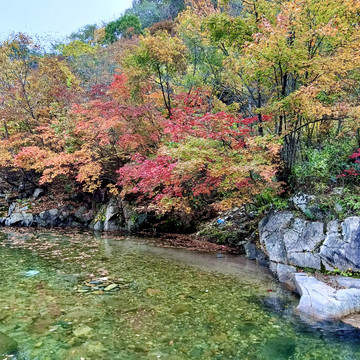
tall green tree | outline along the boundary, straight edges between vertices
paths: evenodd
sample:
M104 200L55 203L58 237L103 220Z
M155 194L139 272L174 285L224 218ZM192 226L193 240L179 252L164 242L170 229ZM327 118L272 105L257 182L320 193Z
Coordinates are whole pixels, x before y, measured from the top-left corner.
M131 38L133 35L141 33L141 25L139 17L135 15L131 14L126 14L122 16L117 20L109 23L108 24L105 29L105 43L112 43L116 41L121 37L126 38Z

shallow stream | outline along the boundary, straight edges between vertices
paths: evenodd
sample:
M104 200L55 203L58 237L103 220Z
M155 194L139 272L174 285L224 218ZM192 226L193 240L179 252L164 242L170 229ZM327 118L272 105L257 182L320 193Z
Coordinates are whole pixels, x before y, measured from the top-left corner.
M360 331L342 323L320 324L302 320L295 312L297 299L278 285L267 270L240 256L223 255L157 247L152 239L126 238L105 238L87 234L39 231L35 232L0 232L0 349L10 337L18 343L18 351L15 356L2 358L41 360L96 359L159 359L174 360L197 359L281 360L290 359L360 359Z

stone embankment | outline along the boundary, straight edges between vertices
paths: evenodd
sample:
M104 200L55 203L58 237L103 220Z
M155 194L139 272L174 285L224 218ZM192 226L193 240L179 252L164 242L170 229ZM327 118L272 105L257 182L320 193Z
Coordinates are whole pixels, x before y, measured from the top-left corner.
M82 205L75 206L71 205L60 206L39 212L38 213L32 209L32 205L36 203L37 199L42 195L38 188L30 198L17 201L10 202L7 207L3 206L0 218L0 225L12 227L76 227L89 228L98 231L124 231L131 232L137 230L146 223L147 219L146 214L139 214L127 203L118 199L112 198L105 204L99 207L97 211Z
M360 271L360 217L352 216L341 221L335 220L329 222L305 220L289 211L271 213L259 223L259 233L261 249L268 256L270 269L276 274L279 280L301 296L298 311L304 314L323 320L329 320L340 319L347 315L360 312L360 279L355 279L340 277L331 277L332 286L326 284L313 276L306 275L304 271L311 269L321 271L333 270L342 271Z
M333 220L326 223L320 210L315 207L310 208L308 204L313 198L305 194L292 199L297 211L277 211L269 214L258 223L260 246L256 246L255 216L245 216L241 209L233 209L214 220L198 233L200 238L221 237L223 243L241 248L248 257L256 260L263 265L267 264L280 281L301 296L298 308L299 312L320 319L327 320L340 319L347 315L360 312L360 279L349 279L335 276L331 281L333 287L314 277L305 274L306 270L329 271L336 269L340 271L360 271L360 217L352 216L341 221ZM0 217L0 225L26 227L79 227L88 228L98 231L123 231L132 232L149 225L146 214L139 214L126 202L113 198L95 211L83 205L67 205L42 211L38 213L31 209L31 204L43 195L41 188L36 190L28 200L7 201L7 210L5 201L0 201L2 217ZM306 213L310 210L312 214L317 214L317 221L306 219Z

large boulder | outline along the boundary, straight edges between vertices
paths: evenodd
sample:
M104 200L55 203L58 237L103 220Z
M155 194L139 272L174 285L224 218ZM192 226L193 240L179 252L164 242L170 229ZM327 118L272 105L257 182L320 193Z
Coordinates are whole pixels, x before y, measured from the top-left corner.
M295 218L293 213L289 212L279 212L270 215L259 223L260 241L264 250L268 255L270 261L282 264L319 269L321 268L321 261L317 250L322 243L325 237L323 230L323 223L307 221L300 218Z
M12 213L7 219L6 217L5 224L7 226L22 226L23 219L23 215L20 213Z
M148 219L146 213L138 213L130 203L122 200L121 203L124 225L124 230L131 232L136 231L140 229L146 224Z
M105 214L105 218L103 226L103 230L106 231L116 231L121 229L119 225L118 224L119 218L122 214L121 208L115 198L111 198L106 208Z
M32 214L28 214L23 212L19 213L13 213L8 217L5 219L4 224L7 226L31 227L32 226L34 222L34 218Z
M323 244L320 249L320 256L327 268L330 269L336 267L341 270L346 270L350 268L356 271L360 271L360 217L349 217L340 225L338 221L333 221L328 224L327 231L327 235Z
M334 279L336 282L337 286L344 288L353 288L360 289L360 279L358 278L345 277L341 276L336 276L338 277L334 277Z
M38 226L43 227L50 227L57 226L59 221L58 222L59 210L54 208L54 209L44 211L39 214L36 219Z
M294 279L295 274L297 270L294 266L285 265L278 263L280 264L273 263L271 268L273 272L277 274L278 280L288 288L289 290L294 291L296 290Z
M35 216L35 221L38 226L43 227L59 227L72 226L74 218L73 211L72 207L66 206L58 209L56 208L44 211L39 214Z
M284 236L290 225L291 221L295 216L290 212L279 212L270 215L266 217L259 223L259 227L260 241L266 253L268 254L270 261L283 263L287 265L287 252L285 247Z
M297 308L299 312L318 319L327 320L331 320L340 319L345 316L360 311L360 289L354 288L343 289L337 290L311 276L307 276L306 274L298 273L295 276L295 282L297 290L301 297Z
M93 224L90 224L90 228L94 230L95 231L103 231L104 229L104 222L100 220L95 221Z

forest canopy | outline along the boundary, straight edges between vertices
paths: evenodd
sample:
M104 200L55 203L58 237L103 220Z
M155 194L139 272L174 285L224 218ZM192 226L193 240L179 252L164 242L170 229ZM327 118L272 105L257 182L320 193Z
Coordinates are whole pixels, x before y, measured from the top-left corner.
M64 191L80 192L91 199L97 192L123 197L144 211L151 211L195 218L250 203L270 195L272 199L290 189L302 188L308 191L324 191L332 186L357 184L360 153L359 108L360 52L360 3L356 0L268 0L230 1L134 0L131 9L118 19L103 26L89 25L72 34L52 52L46 53L34 39L22 33L13 35L0 45L0 169L4 180L10 184L15 177L34 185L55 186Z

